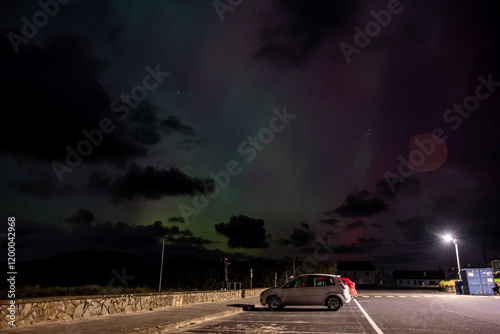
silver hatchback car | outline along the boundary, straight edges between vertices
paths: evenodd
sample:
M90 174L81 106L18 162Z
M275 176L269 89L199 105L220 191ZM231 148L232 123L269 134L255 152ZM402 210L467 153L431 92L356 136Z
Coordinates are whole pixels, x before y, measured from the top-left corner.
M340 309L344 303L349 303L351 300L351 296L349 293L348 287L343 284L340 276L328 274L308 274L299 276L289 281L282 286L268 289L262 292L260 296L260 304L268 306L271 310L281 309L288 305L322 305L326 306L331 310L336 311Z

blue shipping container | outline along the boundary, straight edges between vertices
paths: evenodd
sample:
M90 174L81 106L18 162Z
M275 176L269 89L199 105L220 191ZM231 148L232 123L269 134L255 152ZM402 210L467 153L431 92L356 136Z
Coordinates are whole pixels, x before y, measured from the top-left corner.
M473 295L494 295L493 287L495 286L493 273L491 268L467 268L461 270L460 274L463 286L463 293Z

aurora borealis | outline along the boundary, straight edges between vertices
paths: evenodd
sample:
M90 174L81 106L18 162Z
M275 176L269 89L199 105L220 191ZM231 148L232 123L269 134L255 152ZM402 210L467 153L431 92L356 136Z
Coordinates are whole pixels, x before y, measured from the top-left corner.
M484 262L500 256L499 116L500 86L498 14L493 1L325 1L274 0L264 1L159 1L84 1L3 1L0 7L2 40L0 78L4 117L0 158L2 169L2 217L16 216L19 259L30 260L86 249L124 251L156 257L163 238L167 237L169 254L203 256L213 250L263 257L312 256L319 245L330 249L330 260L375 260L379 266L394 269L431 268L454 265L453 249L438 238L439 233L452 232L460 239L462 260L474 266Z

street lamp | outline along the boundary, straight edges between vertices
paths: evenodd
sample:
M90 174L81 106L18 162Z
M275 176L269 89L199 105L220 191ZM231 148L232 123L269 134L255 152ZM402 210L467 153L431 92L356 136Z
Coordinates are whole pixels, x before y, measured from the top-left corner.
M159 288L159 292L161 292L162 275L163 266L164 258L164 252L165 238L163 238L162 245L162 249L161 264L160 271Z
M287 257L284 258L290 260L291 260L293 264L293 269L292 274L295 278L295 265L297 258L296 256L295 259Z
M455 245L455 249L457 261L458 272L459 278L460 276L460 265L459 256L457 239L450 235L451 234L447 234L443 236L443 239L448 242L452 240Z

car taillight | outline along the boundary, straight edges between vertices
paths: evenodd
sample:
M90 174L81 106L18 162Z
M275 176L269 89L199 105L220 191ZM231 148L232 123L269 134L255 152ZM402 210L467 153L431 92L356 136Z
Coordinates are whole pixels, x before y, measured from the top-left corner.
M343 283L341 279L338 278L340 277L336 277L337 280L344 290L345 288L346 290L346 287Z

